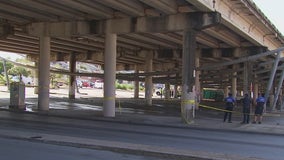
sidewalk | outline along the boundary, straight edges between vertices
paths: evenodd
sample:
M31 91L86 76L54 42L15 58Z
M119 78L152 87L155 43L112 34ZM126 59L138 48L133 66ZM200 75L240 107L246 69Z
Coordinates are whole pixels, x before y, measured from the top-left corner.
M33 88L26 88L26 101L27 109L24 113L45 114L49 116L55 116L73 118L94 120L117 121L129 123L153 125L177 127L192 127L202 129L215 129L227 131L260 133L284 135L284 112L269 113L264 115L263 124L240 124L243 115L233 113L233 123L222 123L223 112L211 110L208 110L201 108L197 112L193 124L186 124L181 121L179 100L168 101L158 98L153 98L153 106L145 106L145 101L142 99L125 98L125 96L131 97L133 93L128 91L117 91L116 110L116 118L106 118L102 116L102 112L103 100L98 96L102 96L102 90L86 89L82 89L81 91L88 94L78 94L75 100L71 100L67 99L68 93L66 89L61 89L51 90L50 103L50 109L48 113L37 112L37 96L33 92ZM10 94L5 86L0 86L0 109L9 111L10 98L9 98ZM211 105L208 101L205 105ZM211 104L214 106L219 104ZM97 96L99 98L93 98Z

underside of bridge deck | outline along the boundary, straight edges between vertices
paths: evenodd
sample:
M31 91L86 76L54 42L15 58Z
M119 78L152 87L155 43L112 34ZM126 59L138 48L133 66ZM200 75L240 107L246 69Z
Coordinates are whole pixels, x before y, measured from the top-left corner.
M0 24L1 28L0 50L24 54L34 61L38 61L40 51L38 33L41 25L46 26L51 39L51 61L68 61L71 54L75 55L77 61L104 65L105 35L107 31L106 24L108 20L111 24L110 32L117 34L117 48L116 65L117 70L137 70L141 72L124 75L118 75L117 78L128 80L138 79L143 82L146 76L152 75L154 83L162 83L181 84L183 37L185 28L196 32L196 54L199 59L199 66L195 66L196 70L200 71L200 81L203 87L211 87L220 88L231 85L234 72L238 78L238 86L242 89L244 68L248 66L243 62L230 65L226 65L216 68L209 67L215 64L222 63L244 57L251 56L281 47L284 41L282 36L251 0L224 0L220 1L202 0L47 0L0 0ZM256 79L260 81L267 81L276 55L267 55L249 62L249 72ZM146 51L153 52L153 67L152 72L145 72L145 62L148 56ZM202 68L208 66L209 68Z

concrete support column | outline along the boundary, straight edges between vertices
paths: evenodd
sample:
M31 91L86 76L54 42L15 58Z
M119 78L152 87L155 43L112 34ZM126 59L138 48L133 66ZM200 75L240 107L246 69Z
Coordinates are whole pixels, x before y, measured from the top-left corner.
M224 88L224 96L227 97L229 93L229 88L230 87L226 86Z
M237 96L237 72L234 72L232 78L232 89L231 87L232 96L236 98Z
M49 94L50 76L50 37L47 35L44 34L39 37L40 41L40 46L39 65L39 85L38 104L38 109L42 111L48 111L49 109Z
M259 95L259 86L258 82L255 82L254 85L254 89L253 93L254 91L253 101L256 102L256 100Z
M174 98L177 98L178 96L178 85L174 85Z
M5 75L7 87L8 92L10 89L10 84L8 75L6 65L6 61L7 60L3 59L3 67Z
M75 95L76 83L76 76L74 75L70 75L69 78L69 99L75 99ZM71 53L73 54L70 54L69 61L69 69L70 73L75 73L76 71L76 57L75 53Z
M269 106L272 111L272 108L275 97L273 93L270 93L269 100L270 101Z
M191 30L186 30L184 32L183 39L183 43L182 64L182 86L181 107L181 111L182 119L187 123L193 121L194 116L195 98L194 88L195 80L194 74L195 64L196 43L196 32Z
M243 92L244 94L249 93L249 76L248 73L249 75L248 62L244 62L243 75Z
M145 81L145 92L146 104L150 106L152 105L152 99L153 89L152 76L146 76ZM145 71L148 72L152 72L153 68L153 52L148 52L145 60Z
M196 101L196 109L200 108L199 107L199 103L201 99L201 92L200 77L200 70L195 70L195 85ZM195 59L195 68L199 68L200 66L200 61L201 49L197 49Z
M166 82L168 83L165 83L165 99L170 99L171 96L170 83Z
M104 96L103 111L103 115L106 117L115 117L115 89L116 69L116 65L117 45L117 35L115 34L110 33L106 33L105 38L105 44L104 63ZM111 27L110 21L108 21L106 27L109 28Z
M34 61L35 67L36 68L33 72L33 77L34 87L35 85L34 90L34 94L38 94L39 92L39 87L38 89L39 83L39 74L38 65L39 67L37 60L35 63Z
M179 84L178 86L179 79L179 75L178 72L175 76L176 80L176 84L174 86L174 98L178 98L179 93L180 95L178 88L179 90Z
M253 103L255 103L259 93L259 85L257 80L257 76L255 74L254 78L253 89Z
M139 98L139 77L137 76L134 82L134 98L137 99ZM138 70L136 65L135 73L139 73L139 70Z

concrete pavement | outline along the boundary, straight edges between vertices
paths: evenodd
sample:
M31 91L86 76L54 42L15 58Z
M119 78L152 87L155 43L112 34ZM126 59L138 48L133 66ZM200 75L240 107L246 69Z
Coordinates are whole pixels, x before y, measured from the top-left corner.
M144 106L144 99L133 100L135 99L119 98L117 99L116 118L106 118L102 116L102 98L96 98L86 97L74 100L70 100L64 97L54 98L53 96L50 100L50 111L46 112L41 112L37 111L37 97L26 98L27 111L17 111L9 109L9 98L0 98L0 117L6 119L20 119L20 120L29 116L14 116L23 114L27 115L44 116L63 118L67 118L83 120L109 121L123 123L130 123L140 125L162 126L182 128L192 128L204 130L215 130L227 132L242 132L258 134L265 134L284 135L284 114L281 112L276 112L265 115L264 120L262 124L240 124L241 120L241 115L236 113L233 114L233 123L224 123L222 120L223 112L201 109L197 111L194 123L187 124L182 121L179 112L179 106L172 101L166 101L159 99L154 99L154 106ZM216 154L179 150L172 148L165 148L161 147L157 148L145 145L140 145L103 141L97 141L97 140L55 135L39 135L34 133L20 132L13 132L6 130L1 130L0 135L4 137L30 140L35 141L41 141L51 143L63 143L64 145L68 145L82 147L106 149L113 150L137 152L145 152L153 154L167 154L175 156L179 156L185 158L194 157L200 159L215 159L222 160L226 159L237 160L241 159L248 160L256 160L256 158L249 158L230 155ZM31 118L28 120L36 120L38 119ZM12 114L5 114L7 113L14 113Z
M196 111L196 118L194 119L194 123L187 124L183 122L180 113L180 107L179 100L167 101L157 98L153 100L153 106L144 106L145 102L144 99L122 98L117 98L116 103L116 118L108 118L102 117L102 98L96 98L89 96L82 95L84 96L71 101L67 97L62 97L62 93L55 93L50 99L50 110L46 113L37 111L37 97L31 94L26 99L27 110L22 113L43 114L50 116L66 117L70 118L96 120L115 121L130 123L165 126L178 127L191 127L203 129L214 129L231 131L259 133L284 135L284 112L278 112L268 113L264 115L263 124L240 124L242 119L242 115L238 113L233 113L233 123L224 123L222 120L223 116L223 112L214 110L210 110L202 108ZM2 91L0 98L0 109L10 111L9 107L10 100L8 97L8 93ZM250 119L254 119L252 115ZM213 106L217 104L212 103Z
M195 123L189 124L183 123L180 117L171 116L151 115L118 112L116 118L106 118L101 116L100 111L81 110L77 110L55 109L54 107L48 112L37 112L36 110L22 111L9 110L6 106L1 106L0 119L9 119L25 121L30 122L28 121L46 122L45 116L54 118L48 119L48 123L60 123L64 124L67 120L71 124L70 119L74 120L105 121L109 121L123 123L130 123L138 125L142 125L163 126L181 128L198 128L204 130L211 129L209 130L215 129L225 131L230 131L240 125L239 123L224 123L217 119L210 119L196 118ZM143 155L146 154L164 156L171 156L178 160L183 159L210 160L262 160L258 158L246 157L241 157L237 155L231 155L219 153L213 153L198 151L180 149L168 147L137 144L124 142L101 140L61 135L47 134L26 131L18 130L17 131L5 129L0 129L0 137L25 140L35 142L64 145L68 146L81 147L93 149L108 150L118 152ZM205 123L209 121L223 124L218 127L213 127L212 123ZM68 104L61 101L52 100L51 105L58 103L61 104ZM77 123L81 125L88 125L79 123ZM237 129L233 131L242 131ZM82 104L83 107L86 104Z

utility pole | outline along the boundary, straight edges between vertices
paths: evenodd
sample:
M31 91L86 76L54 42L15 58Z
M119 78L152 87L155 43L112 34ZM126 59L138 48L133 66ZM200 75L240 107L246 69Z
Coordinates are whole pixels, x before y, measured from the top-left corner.
M6 79L7 86L8 92L10 90L10 86L9 79L6 66L6 61L7 60L3 59L3 67Z

